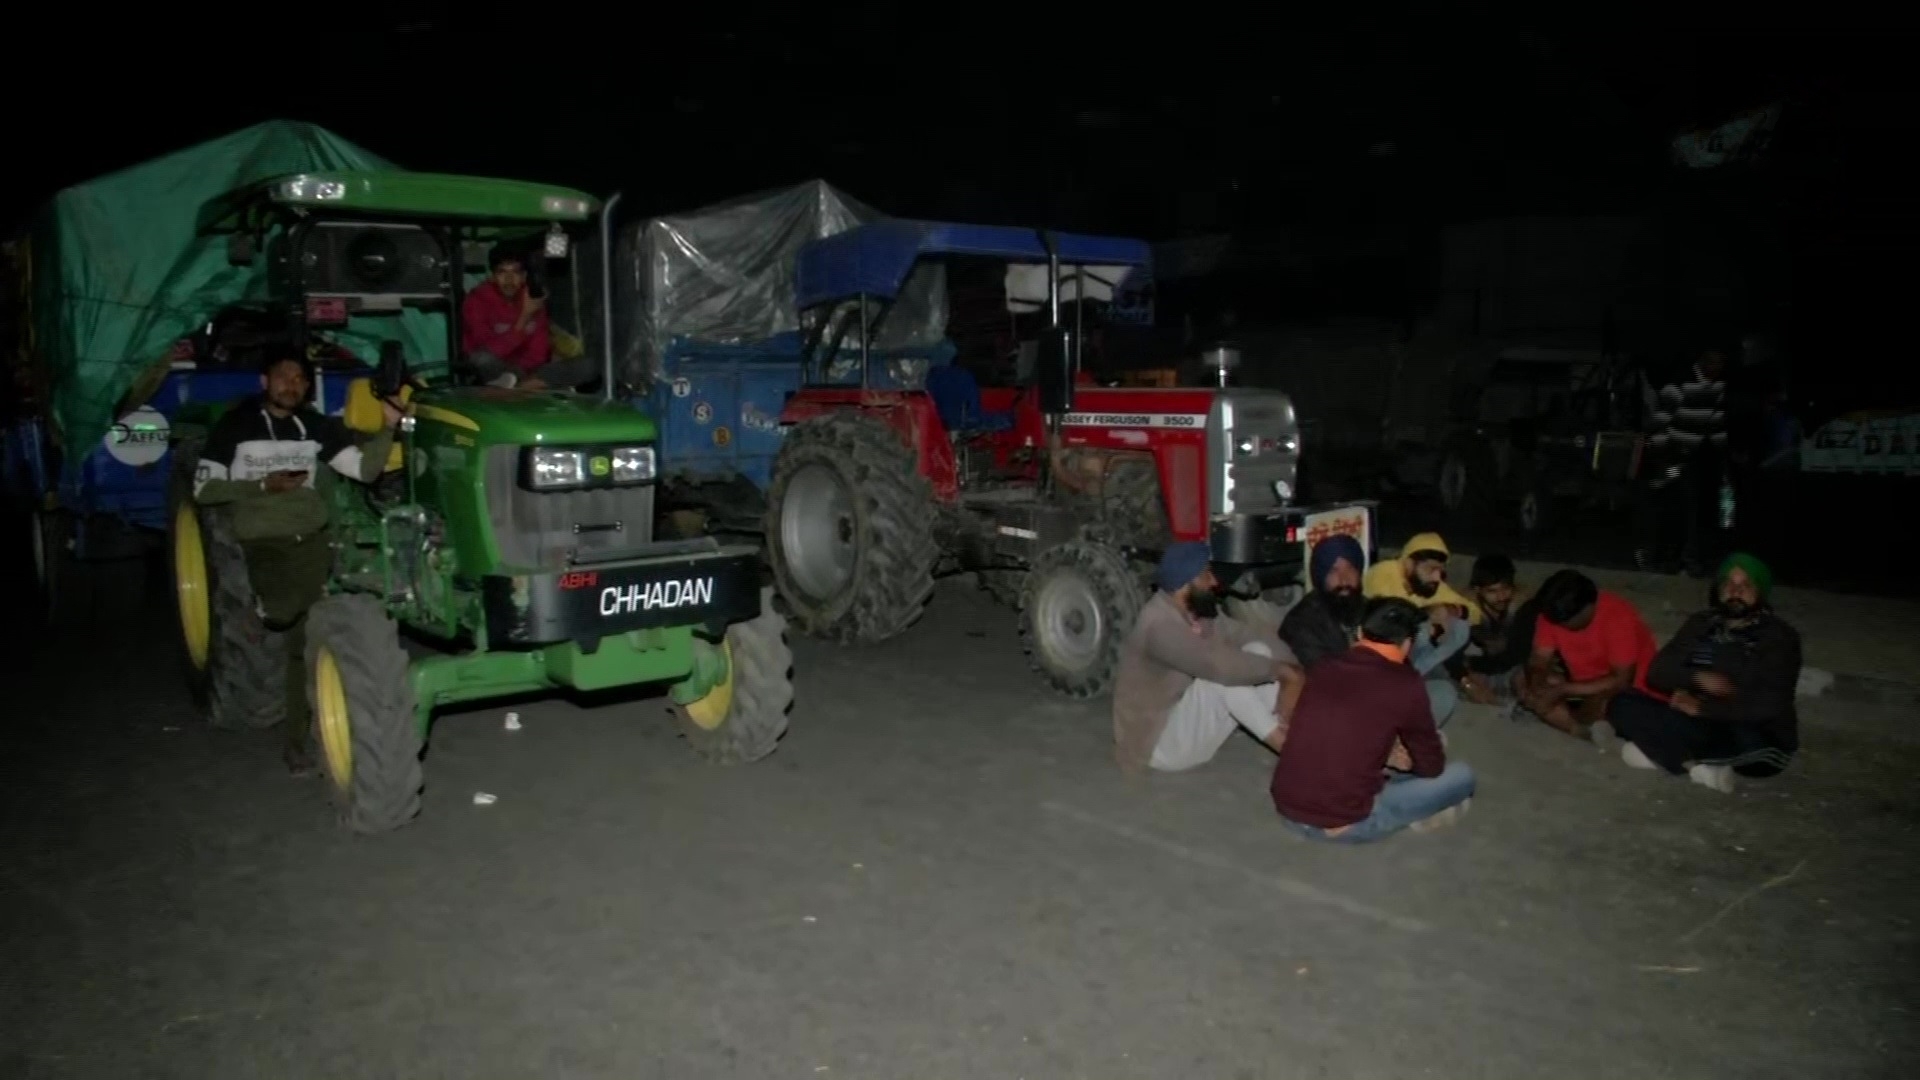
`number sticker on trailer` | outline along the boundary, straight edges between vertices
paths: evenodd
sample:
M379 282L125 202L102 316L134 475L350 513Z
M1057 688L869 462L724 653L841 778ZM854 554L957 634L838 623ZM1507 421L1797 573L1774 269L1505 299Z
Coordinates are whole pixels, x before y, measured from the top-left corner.
M1065 426L1094 427L1196 429L1204 428L1206 413L1068 413L1062 421Z

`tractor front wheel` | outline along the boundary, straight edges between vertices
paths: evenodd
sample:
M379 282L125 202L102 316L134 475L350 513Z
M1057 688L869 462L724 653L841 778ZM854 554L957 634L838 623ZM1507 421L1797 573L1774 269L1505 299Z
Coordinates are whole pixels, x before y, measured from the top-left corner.
M1110 546L1076 540L1052 549L1036 559L1027 577L1020 616L1020 638L1033 668L1054 689L1073 698L1091 698L1109 690L1117 671L1121 648L1144 603L1145 592L1125 559Z
M679 727L691 748L701 757L716 764L742 764L756 761L770 754L788 729L793 690L791 678L793 659L786 637L786 619L775 609L772 589L762 589L761 614L753 619L730 626L720 646L727 674L697 700L672 706Z
M397 627L372 596L346 594L327 597L312 606L307 617L306 671L319 757L343 825L360 834L385 833L410 823L421 809L423 734L417 718L408 656L398 641Z
M847 644L874 644L899 634L919 618L931 597L938 549L933 533L932 486L918 473L916 453L882 422L856 412L840 411L803 422L788 432L774 467L768 496L767 553L778 591L803 633Z

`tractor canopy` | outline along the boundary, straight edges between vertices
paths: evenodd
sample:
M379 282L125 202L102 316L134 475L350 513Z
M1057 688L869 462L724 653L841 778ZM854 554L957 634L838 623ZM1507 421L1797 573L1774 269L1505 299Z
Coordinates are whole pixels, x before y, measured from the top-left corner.
M1067 303L1081 298L1110 302L1117 294L1142 291L1151 284L1151 248L1144 240L1051 232L1021 227L962 224L895 219L866 224L810 243L797 254L796 301L801 310L865 295L884 301L896 296L920 259L943 256L984 257L1008 262L1005 290L1010 310L1033 311L1047 302L1049 245L1061 264L1060 300Z
M601 205L594 197L568 188L517 180L393 170L342 169L275 176L224 194L203 206L199 220L201 232L243 232L267 226L275 210L334 217L354 216L414 222L464 223L482 237L517 232L545 223L582 224L589 220Z

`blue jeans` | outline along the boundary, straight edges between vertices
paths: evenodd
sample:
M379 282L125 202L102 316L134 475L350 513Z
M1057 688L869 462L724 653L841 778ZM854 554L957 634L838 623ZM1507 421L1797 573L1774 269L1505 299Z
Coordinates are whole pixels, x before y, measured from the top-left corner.
M1391 773L1385 785L1376 797L1370 815L1337 835L1329 835L1327 830L1282 818L1289 828L1310 838L1329 842L1352 844L1379 840L1464 801L1473 795L1476 787L1476 776L1467 764L1448 761L1439 777L1419 778L1409 774Z
M1417 636L1407 661L1425 680L1436 727L1443 727L1457 707L1460 699L1460 691L1444 667L1445 663L1465 648L1470 640L1470 628L1466 620L1459 619L1452 622L1438 642L1432 641L1424 628Z

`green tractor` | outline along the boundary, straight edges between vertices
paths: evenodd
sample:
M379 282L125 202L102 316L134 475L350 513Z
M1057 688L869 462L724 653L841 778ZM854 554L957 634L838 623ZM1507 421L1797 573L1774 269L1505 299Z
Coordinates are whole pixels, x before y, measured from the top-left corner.
M327 594L308 614L305 667L319 758L344 824L362 834L390 831L417 816L423 784L421 758L435 708L514 695L664 685L682 733L696 752L715 763L753 762L771 752L788 727L792 657L753 548L654 537L657 432L654 420L614 397L610 359L601 396L478 386L458 365L461 300L493 241L525 239L548 260L562 260L601 206L576 191L513 181L389 171L293 175L233 193L209 206L201 228L229 234L230 261L247 265L264 242L271 298L286 309L302 347L334 327L381 340L378 371L350 382L344 401L320 402L358 433L381 430L381 401L409 407L381 480L368 486L315 473L331 490L334 566ZM238 543L221 510L196 506L191 496L198 439L177 445L170 529L180 622L192 675L217 725L265 726L283 714L287 645L260 620ZM409 361L406 351L439 352L446 356Z

